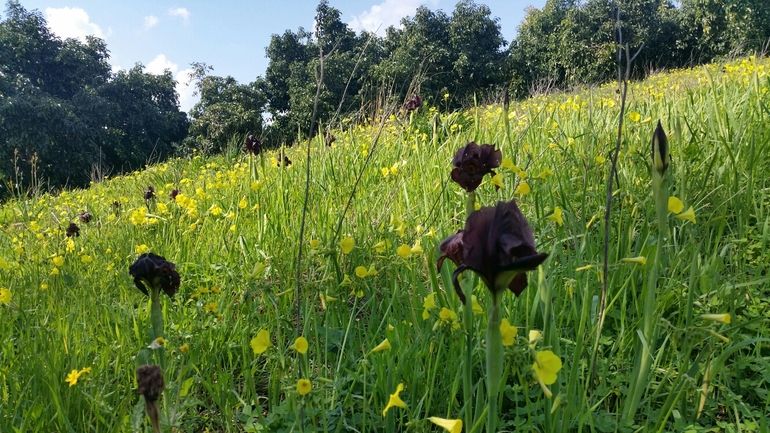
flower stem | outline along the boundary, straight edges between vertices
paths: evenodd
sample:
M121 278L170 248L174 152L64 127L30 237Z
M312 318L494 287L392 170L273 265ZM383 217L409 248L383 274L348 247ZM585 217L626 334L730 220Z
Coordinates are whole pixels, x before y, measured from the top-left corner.
M496 432L498 420L498 397L502 375L503 361L503 354L502 337L500 329L501 319L501 303L504 291L498 292L492 292L492 301L489 308L488 319L486 334L486 347L487 353L486 359L487 375L486 379L488 394L487 432Z
M151 321L153 332L153 339L157 339L159 336L165 338L163 314L160 299L160 288L151 288L150 292L151 300ZM162 347L157 349L161 368L165 370L164 348Z
M471 426L473 421L472 374L473 329L472 294L473 285L469 283L464 285L464 291L466 302L463 308L463 321L465 326L466 338L466 344L465 357L463 365L463 394L465 409L464 420L465 426ZM466 204L466 217L475 210L475 192L470 192L467 197Z

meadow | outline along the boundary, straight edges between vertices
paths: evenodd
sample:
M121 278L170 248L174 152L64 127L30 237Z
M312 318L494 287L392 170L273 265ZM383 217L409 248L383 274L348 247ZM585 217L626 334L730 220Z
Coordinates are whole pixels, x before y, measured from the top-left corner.
M367 122L345 118L330 147L320 135L311 142L309 161L304 144L255 156L240 152L240 140L225 155L178 158L93 184L88 189L33 196L21 194L0 206L0 432L83 432L152 431L137 389L136 368L147 362L161 365L167 386L159 401L162 431L480 432L487 417L485 350L489 291L472 272L464 272L460 282L474 291L473 307L466 310L453 290L451 261L436 270L440 242L464 227L468 194L449 178L454 154L469 142L494 144L502 153L502 165L475 190L475 203L482 208L514 199L534 230L537 251L548 254L547 261L528 274L529 286L517 297L508 291L502 298L502 317L517 331L506 331L497 431L546 432L770 432L768 281L770 222L770 61L754 57L687 70L673 70L630 84L609 222L604 221L606 190L620 113L617 83L573 92L538 96L510 105L482 105L463 112L443 113L438 105ZM171 298L161 291L162 335L152 328L152 301L135 286L128 267L148 251L174 262L182 283ZM659 119L667 134L671 158L664 187L670 197L661 234L652 186L651 139ZM601 310L605 223L610 233L605 309ZM544 383L540 356L548 351L562 362ZM307 215L304 233L300 229L307 191Z

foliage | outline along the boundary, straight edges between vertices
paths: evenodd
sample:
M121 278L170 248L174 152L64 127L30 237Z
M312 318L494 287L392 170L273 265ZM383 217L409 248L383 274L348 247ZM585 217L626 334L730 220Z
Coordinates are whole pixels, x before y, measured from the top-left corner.
M465 406L472 403L476 418L484 411L474 395L484 394L483 330L487 315L463 310L452 288L452 263L436 272L438 242L460 230L466 214L465 191L448 181L455 152L470 141L495 144L504 158L496 172L499 191L487 176L475 191L477 203L486 207L513 198L533 228L537 251L550 254L518 298L505 294L501 303L502 318L519 332L507 331L500 395L501 430L564 432L580 431L765 431L768 395L768 200L770 75L769 60L749 58L687 70L677 70L632 83L611 221L607 309L602 335L596 336L596 299L600 293L605 186L609 170L607 143L617 134L618 98L612 85L512 102L508 113L498 104L446 115L429 103L408 122L389 118L375 146L376 129L352 119L329 148L319 136L312 141L310 162L299 148L282 149L294 164L278 167L279 151L229 158L193 153L79 190L12 200L0 207L0 431L143 431L144 418L133 374L138 362L164 349L166 390L158 401L164 431L302 431L381 431L437 431L430 421L454 431ZM657 248L664 249L653 319L657 337L649 382L630 425L620 422L645 312L641 297ZM152 332L152 308L127 271L136 258L151 251L174 263L182 284L163 308L166 337L160 350ZM660 242L650 184L652 132L659 118L667 132L670 155L666 188L683 203L667 215L668 239ZM311 174L307 238L298 239L304 175L309 161ZM459 281L477 296L473 310L489 312L484 284L465 272ZM301 292L296 293L296 255L303 248ZM469 400L462 391L467 364L473 394ZM297 350L297 324L308 344L307 352ZM67 238L64 230L75 221L81 235ZM381 415L394 394L401 401ZM79 215L86 208L93 217L87 224ZM149 185L155 187L154 199L144 198ZM437 128L423 128L435 115ZM503 127L504 115L510 122L510 135ZM352 209L342 212L352 193ZM596 374L588 367L596 354Z

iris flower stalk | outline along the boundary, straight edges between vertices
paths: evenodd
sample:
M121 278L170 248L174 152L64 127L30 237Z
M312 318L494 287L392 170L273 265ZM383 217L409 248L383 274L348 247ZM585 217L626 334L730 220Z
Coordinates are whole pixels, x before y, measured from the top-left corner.
M659 121L652 138L652 185L658 229L658 240L653 261L648 276L648 280L642 294L643 304L643 313L642 334L645 341L638 341L637 346L635 363L630 385L630 392L623 418L628 425L632 422L643 393L647 385L653 354L655 350L655 325L656 321L655 308L659 266L662 260L663 250L668 234L668 204L669 194L666 186L665 177L669 163L668 144L666 135Z

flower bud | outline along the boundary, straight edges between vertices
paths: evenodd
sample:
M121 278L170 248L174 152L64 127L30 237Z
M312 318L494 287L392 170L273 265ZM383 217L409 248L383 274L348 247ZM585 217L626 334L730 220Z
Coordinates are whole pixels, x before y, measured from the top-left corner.
M652 142L652 151L653 165L656 171L662 176L664 175L669 163L668 146L667 137L659 120L658 124L654 132Z

